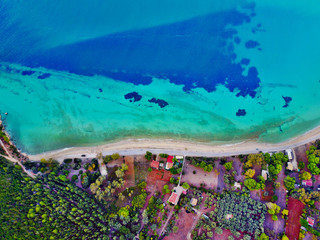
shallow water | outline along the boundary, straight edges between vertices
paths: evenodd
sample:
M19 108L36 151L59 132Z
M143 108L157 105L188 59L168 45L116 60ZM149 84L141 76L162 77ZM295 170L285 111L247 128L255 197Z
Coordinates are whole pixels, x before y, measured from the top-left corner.
M151 3L145 0L135 1L106 1L101 6L94 1L72 1L67 4L59 0L55 5L49 1L26 1L18 5L8 0L0 3L0 59L2 63L0 69L0 111L10 113L4 118L7 128L19 147L30 154L71 146L90 145L127 138L137 137L186 139L207 142L231 142L249 139L271 142L280 142L309 130L320 124L320 88L320 54L318 24L320 20L320 5L315 1L309 1L308 5L295 1L257 1L256 5L241 1L164 1ZM74 11L75 3L79 8Z

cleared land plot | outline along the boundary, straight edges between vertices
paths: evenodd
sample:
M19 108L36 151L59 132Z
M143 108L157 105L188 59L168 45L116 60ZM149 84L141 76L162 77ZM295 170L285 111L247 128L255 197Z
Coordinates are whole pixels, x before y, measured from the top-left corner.
M186 161L183 169L184 173L182 176L181 182L187 182L191 185L195 186L196 187L200 187L200 184L204 183L209 188L217 189L218 183L218 175L214 169L211 173L206 172L202 169L200 167L196 167L192 165L187 161ZM192 172L196 172L195 174Z
M288 216L286 231L286 235L287 235L289 239L298 239L299 237L299 233L301 225L300 222L300 217L302 213L303 207L304 209L304 204L298 200L291 197L289 197L288 206L289 213Z

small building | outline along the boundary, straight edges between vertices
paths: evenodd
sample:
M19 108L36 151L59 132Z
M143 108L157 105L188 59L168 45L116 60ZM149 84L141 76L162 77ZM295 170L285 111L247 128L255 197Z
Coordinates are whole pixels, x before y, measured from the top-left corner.
M160 168L162 168L164 167L164 163L160 163L159 167L160 165Z
M269 176L268 170L262 170L262 173L261 174L265 181L266 180L268 179L268 174Z
M235 189L240 189L241 191L241 184L239 182L235 182L234 185Z
M167 160L166 167L167 170L173 167L173 156L168 156Z
M167 200L174 205L176 205L178 203L179 199L179 195L177 193L173 192L172 193L169 199Z
M314 218L310 217L307 217L307 221L309 226L313 227L315 221Z
M308 180L302 180L302 184L303 186L312 187L313 185L312 180L310 179Z
M182 156L176 156L176 159L179 160L183 160L184 157Z
M182 192L185 196L187 194L187 190L183 190Z
M168 200L168 202L173 203L171 204L176 205L178 202L180 197L184 190L185 191L187 190L185 189L184 188L180 186L177 186L173 188L173 191L171 195Z
M288 159L291 160L293 159L293 156L292 149L287 149L285 150L287 157L288 155Z
M194 198L192 198L190 202L192 206L196 206L198 202L198 200Z
M293 164L291 162L287 162L287 166L286 169L290 171L293 171Z
M151 167L157 169L159 169L159 164L161 164L157 161L154 161L154 159L151 163Z

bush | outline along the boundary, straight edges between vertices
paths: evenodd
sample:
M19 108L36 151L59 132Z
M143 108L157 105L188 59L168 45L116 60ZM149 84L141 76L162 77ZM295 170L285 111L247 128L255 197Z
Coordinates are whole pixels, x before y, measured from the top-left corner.
M274 202L278 200L278 197L275 195L272 196L272 201Z
M147 151L145 155L145 158L150 161L152 157L152 153L148 151Z
M168 158L169 155L167 154L162 153L158 155L162 158Z
M120 157L119 153L115 153L111 155L111 158L114 160L116 160L120 158Z
M228 171L232 169L232 162L228 162L224 164L225 169Z
M148 172L152 172L152 168L150 166L148 169Z
M305 163L303 161L299 161L298 166L299 169L302 170L305 168Z
M73 175L72 178L72 180L73 182L78 181L78 176L77 175Z
M72 161L72 159L68 158L69 159L64 159L63 163L64 162L66 164L70 164Z

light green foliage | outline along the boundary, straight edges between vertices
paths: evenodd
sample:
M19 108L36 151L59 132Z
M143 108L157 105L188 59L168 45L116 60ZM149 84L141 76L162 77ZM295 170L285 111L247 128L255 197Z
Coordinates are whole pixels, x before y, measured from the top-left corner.
M299 161L298 166L299 169L302 170L305 168L305 163L303 161Z
M303 172L299 175L299 179L302 180L310 180L312 176L311 175L309 172L303 171L305 172Z
M163 190L162 189L163 194L167 194L170 193L170 190L168 185L164 185Z
M129 210L130 206L126 205L128 206L123 207L119 209L118 213L120 216L125 217L129 216Z
M131 205L137 208L142 208L144 205L146 200L147 194L145 193L143 193L134 197L131 203L133 204Z
M182 185L183 188L185 189L189 189L190 187L188 183L184 182Z
M111 158L114 160L116 160L120 158L120 157L119 153L115 153L111 155Z
M265 188L265 185L263 181L257 182L256 181L256 180L248 178L249 179L245 179L244 184L250 191L255 190L263 189L262 190Z
M147 187L147 183L144 181L138 184L138 186L139 188L144 189Z
M294 189L294 185L296 181L296 180L293 176L292 178L289 176L287 176L284 180L284 184L286 189L289 190L290 190Z
M259 239L257 240L269 240L269 237L264 233L262 233L259 237Z
M312 145L309 150L310 151L306 151L308 158L308 163L307 167L311 172L311 173L315 175L319 175L320 173L320 168L316 165L319 164L319 157L316 157L315 153L314 155L315 149L316 148Z
M228 162L224 164L225 169L228 171L232 169L232 162Z
M223 232L222 228L218 227L216 228L215 229L215 233L219 235L221 235Z

